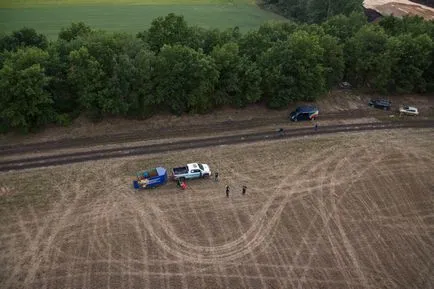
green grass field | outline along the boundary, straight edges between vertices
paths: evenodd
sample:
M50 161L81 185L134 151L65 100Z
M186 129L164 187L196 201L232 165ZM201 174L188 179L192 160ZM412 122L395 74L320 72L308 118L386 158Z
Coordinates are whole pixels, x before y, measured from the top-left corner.
M72 22L82 21L94 28L110 31L120 31L136 33L149 27L152 20L157 17L166 15L171 12L183 15L189 24L196 25L206 28L227 28L237 26L243 31L257 28L260 24L273 19L284 20L280 16L263 10L256 6L253 0L146 0L121 0L117 1L109 0L68 0L64 1L54 0L0 0L0 31L7 32L19 29L25 26L33 28L52 39L56 37L61 28L67 26Z

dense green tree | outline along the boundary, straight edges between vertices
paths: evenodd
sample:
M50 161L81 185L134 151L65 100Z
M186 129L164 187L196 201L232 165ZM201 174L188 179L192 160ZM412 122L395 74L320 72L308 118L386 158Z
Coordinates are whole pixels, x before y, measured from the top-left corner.
M50 79L45 75L44 68L45 64L49 57L48 53L38 48L20 48L15 52L11 52L7 54L2 68L0 71L0 122L3 130L9 128L17 128L26 131L40 126L54 120L55 116L51 106L52 102L52 98L46 88Z
M325 33L324 29L322 26L315 24L302 24L297 27L296 31L302 31L306 32L311 35L314 35L318 37L320 41L319 42L324 51L323 56L322 64L324 71L326 81L326 85L329 89L342 80L343 75L345 67L343 47L338 38L332 36Z
M160 110L155 104L153 93L153 83L152 76L156 59L154 53L147 49L143 48L134 58L134 75L132 81L134 92L128 99L129 109L129 114L141 117L148 116Z
M239 80L240 61L238 44L234 43L227 43L222 46L215 47L211 54L211 55L214 60L219 71L219 80L216 89L214 97L214 101L216 105L227 104L231 104L234 99L240 94Z
M425 70L422 77L424 78L426 85L426 91L431 93L434 92L434 48L431 52L431 57L430 55L431 62L430 66Z
M298 28L298 25L292 22L276 22L273 21L262 24L257 31L252 31L248 33L243 37L239 40L240 50L241 54L248 57L250 60L254 61L270 48L276 43L280 41L286 41L291 34Z
M53 104L54 109L61 117L61 123L67 124L70 120L70 119L79 115L82 108L80 105L78 98L78 93L73 89L68 80L69 58L70 52L78 49L83 46L83 42L79 39L75 39L69 42L63 40L59 40L51 44L47 51L50 56L47 62L46 69L46 73L50 78L48 89L52 95L54 103Z
M406 16L399 18L391 16L387 16L382 18L379 24L389 35L399 37L402 35L410 35L414 37L426 35L434 42L434 21L425 21L421 16ZM398 91L407 91L411 86L415 86L415 89L420 90L426 90L430 92L434 92L434 50L432 50L429 59L431 59L430 65L423 71L421 79L413 78L408 78L417 82L411 83L403 79L399 80L394 78L393 81L397 87ZM404 66L406 65L400 61L402 65L398 65L405 70L414 69L414 65L410 65L411 69ZM405 46L407 47L402 49L412 49L405 42L399 42ZM402 51L401 47L397 47L394 56ZM402 73L393 73L402 78ZM413 59L418 58L414 56L409 56ZM419 71L415 73L419 76ZM406 57L397 57L402 59ZM396 83L401 81L401 84ZM422 37L418 40L424 39ZM407 82L407 84L403 83Z
M90 34L92 30L91 27L87 26L86 24L82 22L77 22L79 23L72 23L69 27L65 28L62 28L59 34L59 39L65 40L66 41L70 41L80 36L84 36Z
M105 75L101 64L91 55L86 47L80 47L82 48L70 52L69 57L68 82L71 88L77 95L81 107L92 113L92 117L100 117L103 112L106 105L106 101L107 89L104 84Z
M0 51L6 50L9 51L13 51L21 47L37 47L42 49L46 49L48 45L48 41L45 35L36 33L35 29L25 27L17 31L13 31L10 35L4 34L0 37Z
M106 97L107 101L105 107L105 112L117 115L126 115L130 108L130 101L135 98L136 92L134 85L134 80L137 74L134 64L134 59L130 58L128 54L118 54L114 60L113 71L111 77L107 79L108 89L108 94Z
M325 22L321 24L324 29L325 33L338 38L343 44L350 38L354 36L363 26L367 25L367 18L363 13L359 13L353 12L348 16L342 15L338 15L330 18Z
M239 106L244 106L250 103L253 103L259 100L261 96L260 84L261 78L260 71L257 66L246 58L239 55L239 49L237 44L232 42L233 43L227 43L220 47L220 46L215 47L211 54L216 64L219 71L219 80L216 86L216 90L214 96L214 101L215 105L228 104Z
M134 98L135 90L133 85L135 73L134 60L136 56L145 46L141 40L124 33L116 33L112 34L96 32L93 32L80 38L81 48L86 48L86 53L80 53L79 56L89 59L90 70L98 68L95 81L90 83L86 94L90 96L84 101L81 90L77 85L72 86L76 88L75 93L81 104L89 110L94 116L99 117L104 114L125 115L130 109L130 99ZM84 72L78 75L83 78L91 78L92 74ZM72 59L70 55L68 60L71 66L77 65L76 62L71 62ZM78 66L85 70L87 65ZM71 75L68 81L72 81ZM99 87L101 90L94 90ZM74 78L79 77L75 74ZM87 100L92 99L92 101Z
M166 110L179 114L186 112L204 112L218 105L242 106L263 100L272 108L285 107L289 102L314 99L343 79L359 87L368 87L374 91L404 93L434 91L434 22L408 16L402 18L386 17L377 24L368 24L365 15L355 12L358 1L288 0L274 0L275 5L289 5L286 12L301 20L315 22L325 21L321 25L289 22L272 22L261 25L258 29L242 35L237 27L221 31L188 26L183 17L172 14L155 19L150 29L134 37L124 33L109 33L93 30L81 22L62 29L56 41L49 43L45 37L32 29L25 28L9 34L0 32L0 129L17 128L28 130L50 122L65 124L84 111L97 118L107 115L117 115L143 117ZM339 10L347 15L332 16ZM302 11L299 16L293 11Z
M259 101L262 96L262 92L261 85L262 79L261 70L257 64L251 61L245 57L241 57L239 76L240 80L240 85L239 83L241 93L238 96L232 103L239 107L243 107L249 104L255 103Z
M289 102L297 100L313 100L325 91L325 84L324 69L322 64L324 55L324 50L320 44L320 38L316 35L311 35L304 31L297 31L290 36L289 40L278 43L264 53L260 60L263 71L263 88L268 105L273 108L285 107Z
M391 75L392 61L388 45L389 38L381 27L369 25L364 27L353 37L349 40L346 46L346 66L348 79L353 84L359 86L364 86L375 89L386 91Z
M238 43L241 38L241 34L238 27L227 29L223 31L218 29L204 30L203 35L203 39L202 47L204 54L210 54L214 47L223 45L230 42Z
M429 36L425 34L414 37L407 34L392 38L389 43L389 49L393 61L392 72L392 82L395 89L399 92L403 92L408 93L413 92L424 92L426 89L426 82L422 74L429 68L432 62L432 52L434 48L433 41Z
M185 20L183 16L176 15L171 13L164 17L159 17L153 20L146 36L146 40L149 44L152 51L157 52L165 45L174 45L178 44L182 45L189 46L191 42L190 42L192 33Z
M329 35L323 35L320 39L320 44L324 51L323 56L323 64L326 82L328 88L331 88L342 80L344 74L345 66L344 54L343 45L339 44L338 39Z
M208 110L212 107L212 95L214 91L214 87L218 80L218 71L212 58L191 48L179 45L171 46L166 45L161 50L157 58L155 67L153 73L153 79L155 87L155 96L153 99L153 104L169 108L173 113L178 114L185 112L204 112Z
M416 36L424 34L428 34L430 37L434 38L434 21L425 21L422 17L418 16L411 16L407 15L401 18L397 18L392 15L384 17L380 20L379 25L384 28L385 32L390 35L395 36L406 34L410 34Z

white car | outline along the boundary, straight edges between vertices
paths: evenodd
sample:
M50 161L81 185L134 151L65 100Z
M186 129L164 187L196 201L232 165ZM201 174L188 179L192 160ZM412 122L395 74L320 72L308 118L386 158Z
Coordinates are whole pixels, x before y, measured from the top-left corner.
M211 172L209 167L207 164L195 163L189 163L189 164L179 167L173 168L172 171L172 179L176 180L180 179L181 180L210 177L211 176Z
M414 116L419 114L418 109L414 107L410 106L401 106L399 109L400 114L410 115L414 115Z

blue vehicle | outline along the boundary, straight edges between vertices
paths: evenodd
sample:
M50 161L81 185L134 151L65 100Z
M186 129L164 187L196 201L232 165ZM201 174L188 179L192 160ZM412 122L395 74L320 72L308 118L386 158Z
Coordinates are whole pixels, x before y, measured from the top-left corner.
M157 187L166 183L168 178L166 169L162 167L158 167L144 171L139 172L138 171L136 175L138 179L133 181L133 185L134 189L146 189L153 188Z
M374 100L370 100L368 104L369 104L369 106L385 110L390 110L392 102L386 99L372 99Z
M312 106L302 106L297 108L295 111L291 112L289 118L293 121L313 120L314 120L318 117L319 113L319 111L316 107Z

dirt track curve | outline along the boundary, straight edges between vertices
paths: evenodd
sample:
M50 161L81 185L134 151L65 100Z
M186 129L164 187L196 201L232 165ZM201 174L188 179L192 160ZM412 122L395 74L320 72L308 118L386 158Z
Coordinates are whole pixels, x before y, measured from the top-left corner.
M402 121L341 125L322 126L316 131L311 128L305 128L288 130L282 135L275 131L244 134L209 138L197 140L189 140L153 145L148 145L136 146L125 148L117 148L105 149L83 152L79 152L50 156L45 156L14 160L9 160L0 162L0 171L20 170L25 169L67 164L88 161L130 156L160 153L168 151L176 151L195 148L200 148L223 145L252 142L282 138L287 138L305 136L319 134L326 134L344 132L350 132L406 128L428 128L434 126L434 120L419 120L417 121Z

